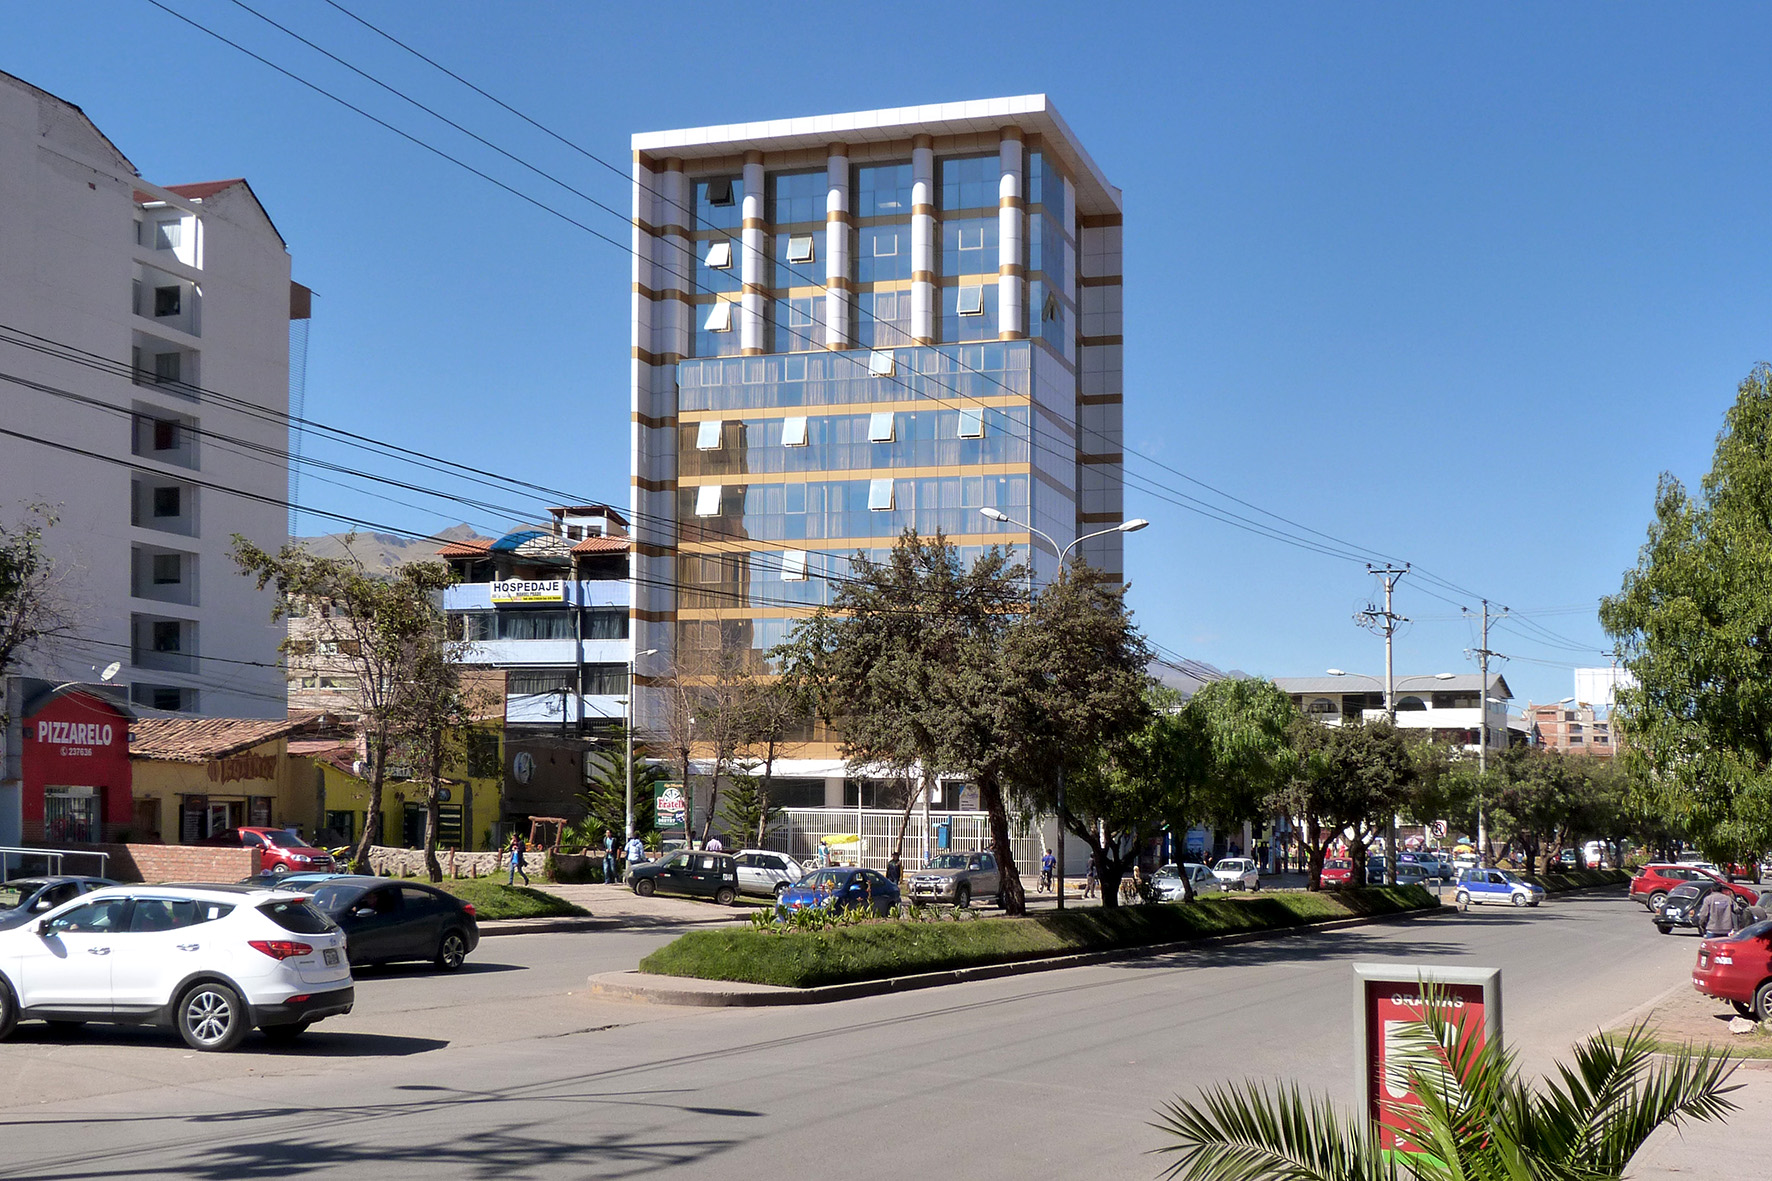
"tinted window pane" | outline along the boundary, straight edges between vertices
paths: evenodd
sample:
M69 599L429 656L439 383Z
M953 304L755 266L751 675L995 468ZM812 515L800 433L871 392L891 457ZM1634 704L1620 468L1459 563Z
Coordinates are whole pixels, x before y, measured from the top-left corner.
M331 920L306 900L293 901L274 901L261 904L258 908L259 912L284 929L296 934L322 934L335 929Z

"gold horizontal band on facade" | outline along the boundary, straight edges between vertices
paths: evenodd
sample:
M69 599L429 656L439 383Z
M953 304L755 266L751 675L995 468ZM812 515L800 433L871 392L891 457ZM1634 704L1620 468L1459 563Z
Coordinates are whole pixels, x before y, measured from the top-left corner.
M1008 262L999 264L998 273L999 277L1023 277L1026 273L1025 265L1015 262Z
M999 331L998 341L1016 341L1028 339L1026 334L1018 331L1008 330Z
M630 608L631 617L647 623L675 623L678 615L673 611L650 611L637 608ZM636 675L635 679L637 683L652 683L651 678Z
M766 355L766 349L746 347L741 349L739 355L747 357Z
M631 422L636 423L648 429L674 429L678 423L676 416L651 416L634 410L631 414Z
M1115 286L1123 286L1123 276L1118 274L1096 276L1092 275L1082 275L1078 276L1078 282L1081 287L1088 288Z
M1113 334L1114 335L1091 336L1079 336L1079 345L1086 348L1091 347L1105 347L1123 345L1123 335Z
M652 542L635 542L633 548L636 553L644 557L653 558L673 558L676 554L676 547Z
M922 347L933 346L936 342L930 337L917 336L919 337L913 337L913 344L918 347Z
M861 468L846 470L824 469L814 472L731 473L682 476L677 482L680 491L704 486L743 487L806 482L834 482L841 479L856 481L878 478L907 479L934 478L956 474L990 476L1030 475L1030 464L1024 462L999 464L955 464L894 468Z
M745 296L768 296L772 294L772 288L759 284L746 282L741 285L741 294Z
M827 340L825 346L828 351L840 351L852 349L856 347L852 342L846 341L831 341Z
M912 283L934 284L938 281L938 277L933 271L927 270L914 270L912 276Z
M658 228L655 232L660 237L677 237L688 239L694 236L691 230L683 226L673 223L668 223Z
M826 220L827 224L838 224L847 225L850 221L850 214L848 210L827 210Z
M743 219L740 228L745 231L749 231L754 230L763 232L767 232L769 228L769 223L760 218L747 218Z
M646 364L656 366L673 366L679 363L683 358L681 354L669 352L654 353L634 345L631 351L632 359L638 360Z
M690 305L695 303L694 297L689 293L676 289L655 290L636 282L633 286L633 292L647 299L657 301L675 301Z
M999 198L999 209L1013 209L1018 210L1024 208L1024 202L1022 197L1018 195L1006 195Z
M740 410L681 410L676 417L680 425L688 425L710 420L726 422L751 421L804 416L810 418L868 414L876 412L934 410L950 408L953 398L944 403L933 398L913 396L848 403L805 406L751 408ZM964 398L965 406L1014 407L1028 404L1029 398L1026 394L998 393Z
M631 485L651 492L668 492L677 491L678 483L676 479L651 480L634 474L631 478Z
M631 219L633 227L651 235L657 235L659 232L659 228L641 218L636 217Z
M936 213L936 209L934 205L929 203L915 203L912 208L912 217L934 217Z

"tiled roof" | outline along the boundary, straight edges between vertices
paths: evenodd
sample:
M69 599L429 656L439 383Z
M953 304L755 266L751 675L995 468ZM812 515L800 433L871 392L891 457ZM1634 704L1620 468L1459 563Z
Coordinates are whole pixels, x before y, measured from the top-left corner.
M626 552L631 546L631 539L623 537L589 537L573 545L571 553L577 556Z
M465 540L449 543L437 551L441 558L458 558L484 556L490 551L491 542L486 540Z
M159 718L138 720L130 726L130 757L185 762L205 762L285 736L310 724L322 715L318 713L305 713L282 719L249 719L207 718L185 719Z
M323 755L340 750L353 750L355 745L353 740L348 738L302 738L289 740L287 744L287 752L291 755L308 756Z
M163 186L169 191L192 200L202 200L232 186L245 183L245 178L231 178L233 179L188 184ZM137 190L134 195L137 202L143 204L160 200L150 194Z

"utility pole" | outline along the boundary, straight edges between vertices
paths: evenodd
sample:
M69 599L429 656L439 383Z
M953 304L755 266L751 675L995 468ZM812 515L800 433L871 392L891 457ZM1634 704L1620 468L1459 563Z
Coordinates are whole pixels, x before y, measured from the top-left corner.
M1490 864L1487 841L1485 807L1485 782L1489 733L1488 719L1489 691L1488 664L1490 657L1501 655L1488 649L1488 636L1490 617L1488 601L1484 598L1481 602L1481 645L1476 651L1479 661L1481 687L1479 695L1480 708L1479 777L1477 792L1477 833L1478 855L1484 865ZM1507 614L1507 608L1502 608L1502 615Z
M1372 605L1355 617L1356 622L1383 636L1385 643L1385 675L1384 706L1387 719L1394 727L1396 717L1394 682L1393 638L1400 624L1408 622L1406 618L1396 614L1393 609L1393 594L1396 583L1411 569L1408 563L1399 569L1387 563L1383 568L1367 563L1368 572L1384 580L1384 610L1380 612ZM1386 879L1388 884L1395 884L1397 871L1397 843L1398 817L1393 813L1389 820L1385 855Z

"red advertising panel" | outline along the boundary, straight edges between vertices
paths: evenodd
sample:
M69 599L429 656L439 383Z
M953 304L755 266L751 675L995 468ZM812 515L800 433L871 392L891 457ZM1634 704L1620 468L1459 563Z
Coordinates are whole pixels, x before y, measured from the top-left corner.
M1501 1038L1500 970L1396 962L1354 964L1359 986L1357 1002L1360 1035L1359 1088L1361 1108L1378 1129L1382 1148L1396 1153L1422 1151L1410 1140L1406 1108L1418 1102L1394 1061L1399 1045L1399 1031L1424 1017L1422 990L1425 985L1437 991L1443 1015L1460 1030L1461 1045L1482 1045Z
M24 719L23 732L21 817L26 836L54 846L104 841L108 831L128 826L132 817L132 779L128 751L128 717L104 699L76 691L57 695Z

